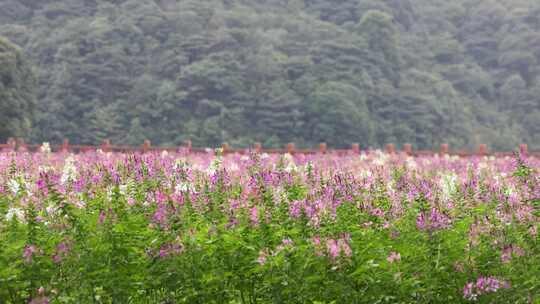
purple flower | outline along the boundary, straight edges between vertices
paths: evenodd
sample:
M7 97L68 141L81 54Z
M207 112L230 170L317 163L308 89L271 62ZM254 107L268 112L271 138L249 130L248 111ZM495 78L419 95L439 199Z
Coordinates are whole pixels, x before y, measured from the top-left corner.
M468 300L477 300L478 296L485 294L498 292L497 291L502 288L506 289L510 287L510 284L506 281L502 281L492 276L486 277L481 276L474 282L469 282L464 286L463 291L463 297Z
M33 256L41 254L41 250L35 245L26 245L23 252L23 257L25 261L25 263L29 264L32 263L33 257Z

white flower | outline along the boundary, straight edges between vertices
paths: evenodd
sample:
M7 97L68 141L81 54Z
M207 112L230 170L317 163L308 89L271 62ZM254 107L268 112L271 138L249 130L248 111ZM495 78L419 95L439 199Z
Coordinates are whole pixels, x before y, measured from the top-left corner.
M166 158L168 155L169 154L168 151L164 150L163 152L162 150L161 157L162 158Z
M417 164L414 158L415 157L407 157L406 162L407 167L412 170L416 169L417 168Z
M185 158L179 158L175 160L174 166L174 170L177 170L181 168L184 169L186 169L190 167L190 165Z
M297 170L297 167L295 163L294 159L292 155L288 153L286 153L281 157L283 157L283 161L286 165L284 169L285 171L289 173Z
M10 208L6 214L6 220L9 221L13 220L14 217L16 217L19 221L24 222L25 219L24 212L22 209L18 208Z
M38 167L38 172L41 173L47 173L55 170L50 166L46 165L43 165Z
M377 166L384 166L389 157L389 155L385 153L380 150L376 150L375 153L375 159L373 160L373 164Z
M51 148L49 143L47 142L43 142L43 143L40 148L40 152L45 153L51 153Z
M175 186L175 191L176 193L189 192L187 191L195 192L195 190L192 184L188 183L184 182L186 183L180 183Z
M362 178L368 178L372 176L372 172L370 170L366 169L362 170L359 171L359 176Z
M290 162L284 169L285 171L289 173L297 170L297 168L294 162Z
M24 187L25 191L26 189L27 195L28 197L32 197L33 195L33 193L31 191L31 184L25 179L24 181L23 179Z
M20 190L20 184L14 179L10 179L12 180L8 181L8 186L10 190L13 194L15 196L17 195Z
M51 216L52 216L56 215L57 211L57 208L54 206L50 205L46 207L47 214Z
M128 185L124 184L123 184L119 186L119 191L121 195L126 196L127 196L128 192Z
M209 166L206 171L209 175L212 175L221 168L222 163L222 159L220 156L216 156L213 160Z
M84 209L86 207L86 203L82 200L76 200L78 201L74 201L76 202L74 203L76 207L80 209Z
M77 172L77 170L74 164L75 161L73 156L71 154L70 156L66 158L61 178L61 183L64 184L75 179Z
M235 172L239 170L240 169L238 165L236 163L232 163L231 165L230 163L229 169L230 171Z
M458 177L455 173L451 172L441 176L441 178L439 181L439 185L441 189L442 193L442 198L445 202L449 201L451 197L457 190L457 185Z

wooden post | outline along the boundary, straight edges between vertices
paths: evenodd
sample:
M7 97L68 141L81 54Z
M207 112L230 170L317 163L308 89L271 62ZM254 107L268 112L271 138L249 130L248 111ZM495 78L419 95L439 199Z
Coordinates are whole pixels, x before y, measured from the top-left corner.
M294 154L295 150L295 144L291 142L286 145L286 149L287 153L292 154Z
M355 143L351 144L351 149L353 153L358 154L360 153L360 145L358 143Z
M443 156L449 153L449 145L445 143L444 143L440 145L439 155L442 156Z
M151 141L147 139L146 138L143 142L143 146L142 147L143 153L147 153L150 150L151 146Z
M10 137L9 139L8 137L7 144L10 148L10 149L14 151L16 148L16 142L14 138L12 137Z
M487 150L487 145L485 144L480 144L478 148L478 155L483 156L487 155L488 149Z
M411 156L412 156L413 152L412 149L412 145L408 143L405 143L403 146L403 150L406 155Z
M254 145L254 149L256 153L261 153L262 149L262 144L259 142L255 142Z
M319 153L324 154L327 152L327 144L324 142L323 142L319 144Z
M528 156L528 145L526 144L522 144L519 146L520 154L523 156Z
M21 152L25 152L28 151L27 146L23 138L17 138L17 144L16 142L17 148L17 150Z
M69 139L65 138L64 137L61 149L61 152L66 153L70 152L69 151Z
M395 152L395 148L394 144L390 143L386 145L386 153L390 154L394 154Z
M228 143L224 142L226 143L222 143L221 149L222 147L222 154L224 155L230 151L230 147Z
M105 139L107 140L104 140L101 146L101 150L104 152L109 152L110 150L111 144L110 139Z

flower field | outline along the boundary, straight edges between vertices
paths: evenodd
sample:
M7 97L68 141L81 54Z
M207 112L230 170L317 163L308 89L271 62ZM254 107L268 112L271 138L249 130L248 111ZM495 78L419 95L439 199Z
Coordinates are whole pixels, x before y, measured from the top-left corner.
M540 303L540 238L537 231L540 221L540 160L517 155L513 157L416 157L378 152L343 155L331 154L229 154L222 156L219 151L204 153L162 153L130 154L93 152L77 154L52 153L45 151L37 153L0 152L0 303L359 303Z

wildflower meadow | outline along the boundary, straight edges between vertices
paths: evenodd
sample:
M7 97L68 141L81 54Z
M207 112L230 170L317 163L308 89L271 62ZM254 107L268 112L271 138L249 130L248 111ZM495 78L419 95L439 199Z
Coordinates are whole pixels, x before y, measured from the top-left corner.
M540 160L517 154L513 157L460 157L444 155L413 157L398 153L389 154L377 151L339 155L335 153L295 154L234 153L222 155L219 150L206 153L107 153L100 151L75 154L49 151L46 147L40 152L0 152L0 303L251 303L540 303L540 238L538 234L540 213Z

